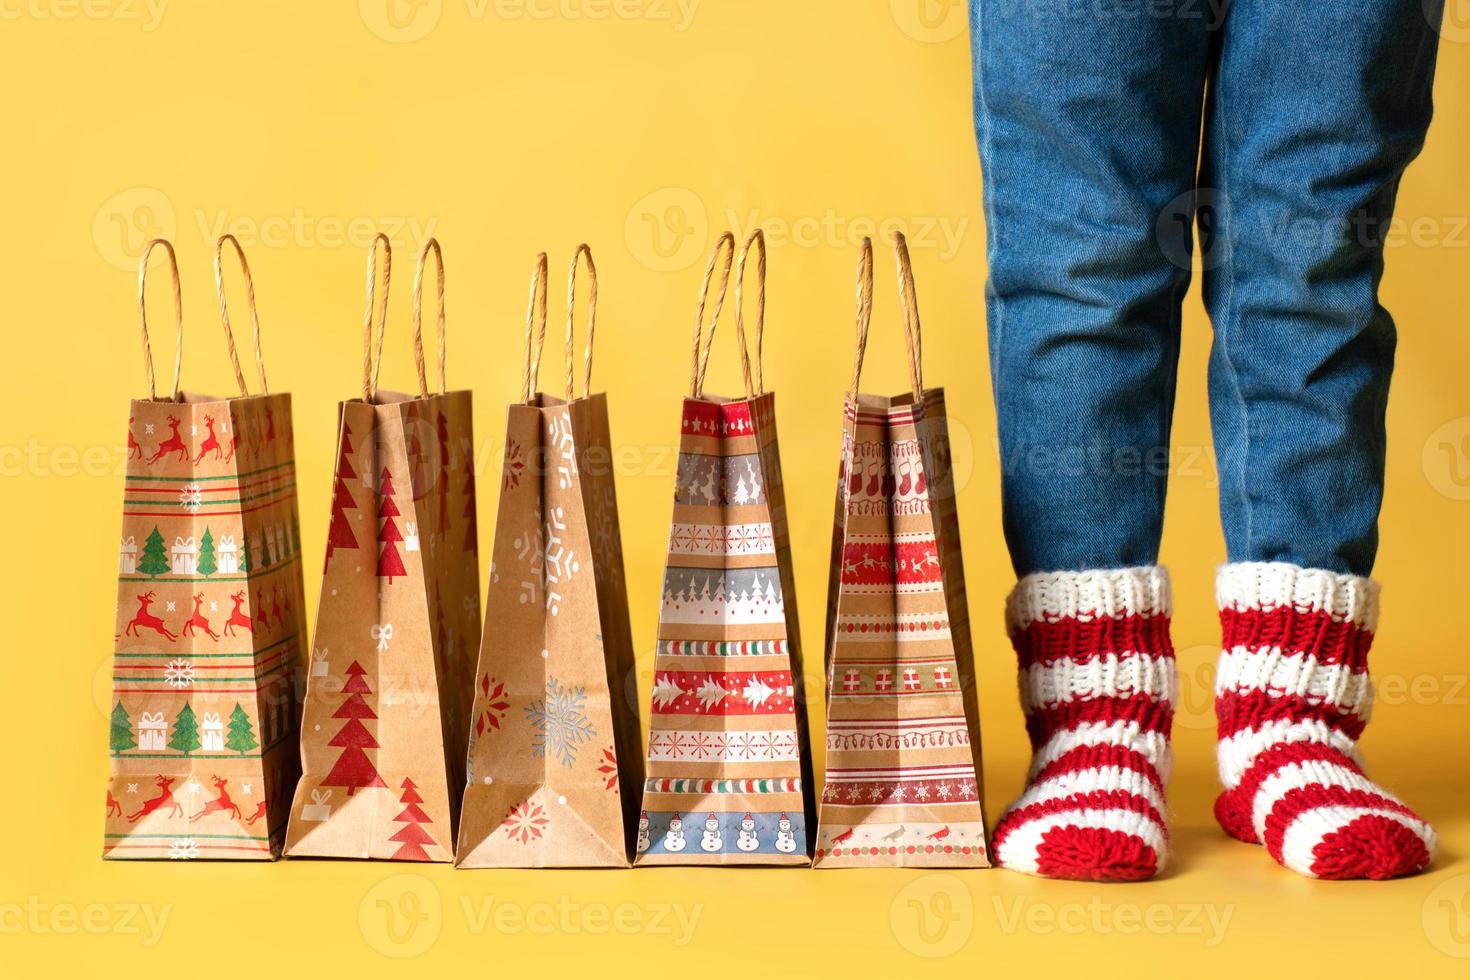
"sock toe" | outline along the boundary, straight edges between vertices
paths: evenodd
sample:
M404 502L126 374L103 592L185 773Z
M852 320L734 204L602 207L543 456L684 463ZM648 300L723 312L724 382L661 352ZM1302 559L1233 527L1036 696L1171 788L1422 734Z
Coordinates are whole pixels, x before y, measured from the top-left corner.
M1106 882L1138 881L1152 877L1158 870L1158 857L1154 849L1136 835L1112 829L1066 825L1053 828L1044 834L1036 852L1037 872L1046 877L1073 880Z
M1384 816L1371 814L1359 817L1342 827L1325 835L1313 851L1312 874L1319 878L1336 880L1363 879L1381 880L1415 874L1427 867L1432 857L1430 849L1419 833L1399 821Z

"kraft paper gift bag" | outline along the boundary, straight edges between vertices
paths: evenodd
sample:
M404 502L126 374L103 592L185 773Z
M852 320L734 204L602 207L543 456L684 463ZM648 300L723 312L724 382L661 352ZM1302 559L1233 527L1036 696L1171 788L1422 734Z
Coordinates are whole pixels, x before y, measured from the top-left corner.
M546 255L541 255L532 281L522 402L509 406L500 496L472 716L471 737L457 861L459 867L628 867L642 770L637 712L622 692L634 665L614 482L606 395L590 393L597 287L592 254L583 244L574 255L569 273L565 400L534 392L545 333ZM573 309L577 264L585 255L589 274L588 330L580 398L573 389ZM539 309L539 331L532 330Z
M303 772L293 801L286 846L287 856L446 861L452 859L466 739L474 640L479 632L478 582L471 393L444 391L444 274L439 244L431 238L420 255L414 289L414 348L419 390L418 397L378 390L378 380L391 277L391 246L379 234L369 255L363 398L341 402L335 475L323 581L302 720L301 749ZM429 394L422 345L422 278L431 252L437 268L440 391ZM374 354L372 324L377 289L376 256L383 251L382 305Z
M775 425L774 396L765 390L759 371L754 382L745 339L741 293L747 256L757 246L759 281L757 359L759 365L764 313L765 240L758 230L741 251L736 288L737 328L747 396L725 398L703 394L705 372L736 246L728 232L721 238L706 270L696 320L691 393L684 402L675 498L658 626L648 745L647 776L636 844L638 864L808 864L811 778L791 556ZM725 256L708 336L701 349L704 307L719 256Z
M816 851L816 867L987 867L978 713L943 390L922 387L920 319L906 244L901 233L895 239L912 392L892 398L858 392L871 315L873 260L870 240L864 241L859 273L857 352L851 387L846 400L826 632L826 770Z
M237 241L227 235L217 244L215 266L227 344L241 395L226 399L180 392L182 311L175 251L165 240L150 241L139 265L139 295L150 396L131 403L119 567L104 857L112 858L272 859L278 856L286 827L287 800L296 777L294 680L302 657L305 633L290 395L269 393L260 352L260 332L249 268ZM172 275L179 344L171 397L157 398L144 295L147 264L156 246L165 249ZM230 330L220 256L226 242L236 249L247 286L261 392L249 396Z

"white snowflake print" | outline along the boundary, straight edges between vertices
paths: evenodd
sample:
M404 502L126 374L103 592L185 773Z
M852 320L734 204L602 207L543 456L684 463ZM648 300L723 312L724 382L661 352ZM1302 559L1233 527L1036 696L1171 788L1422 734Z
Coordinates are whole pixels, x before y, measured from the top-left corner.
M191 661L184 659L175 659L165 665L165 681L171 686L177 688L183 688L192 684L195 678L194 667Z
M533 730L533 755L545 758L553 755L563 766L570 767L574 764L578 748L596 735L595 729L585 714L585 689L565 687L553 677L547 680L545 697L524 708Z
M175 838L170 844L168 852L168 858L176 860L185 860L198 858L200 854L199 846L193 838Z
M563 508L557 507L551 511L545 527L545 544L542 568L545 585L545 605L551 616L558 616L561 598L555 588L565 581L570 581L580 569L580 563L573 550L564 544L563 537L567 527Z
M180 490L180 506L190 513L197 513L202 506L202 489L198 483L189 483Z
M557 467L559 487L564 490L571 488L578 473L572 429L569 412L562 412L559 416L552 418L548 424L547 435L556 448L561 460Z

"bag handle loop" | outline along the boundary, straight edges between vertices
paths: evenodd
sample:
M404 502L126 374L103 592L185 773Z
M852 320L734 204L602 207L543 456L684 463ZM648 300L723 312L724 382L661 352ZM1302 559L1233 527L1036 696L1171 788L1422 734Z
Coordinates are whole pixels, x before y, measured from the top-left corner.
M915 406L923 400L921 328L915 286L907 243L903 233L895 231L894 236L894 247L897 259L899 298L903 319L904 337ZM856 354L850 391L853 396L857 394L864 361L872 315L874 262L871 238L864 237L858 269L857 288L857 331Z
M153 250L161 246L166 251L171 273L177 336L173 386L171 400L177 402L179 398L182 357L183 326L182 313L181 286L177 259L173 245L167 239L155 238L148 242L141 255L138 274L138 299L146 370L151 400L157 401L154 364L148 330L146 294L145 286L148 266Z
M765 237L762 229L757 228L746 241L741 251L737 265L735 287L736 327L748 397L765 393L763 378L763 341L766 299L767 250ZM756 345L755 350L756 380L753 386L751 375L751 360L748 352L744 322L743 289L746 262L753 245L758 246L756 272L757 291L756 314Z
M221 317L229 355L241 396L249 396L245 378L240 364L229 315L226 291L223 274L223 251L226 243L232 246L238 259L245 285L248 309L253 331L254 351L262 394L268 395L269 391L261 346L261 330L251 270L240 242L233 234L226 233L217 240L214 259L214 271Z
M527 311L526 334L526 352L522 391L522 401L528 404L533 401L535 384L539 371L540 359L544 345L547 321L548 255L543 252L538 254L531 278Z
M439 394L446 394L446 334L445 271L441 245L435 237L429 237L418 256L413 285L414 351L419 383L420 397L428 397L428 388L422 338L422 290L424 273L429 255L433 254L436 270Z
M566 360L566 398L568 402L574 400L574 323L576 304L576 284L579 261L585 255L588 280L588 330L584 356L583 385L583 398L589 396L593 359L593 350L596 322L598 287L597 272L590 247L584 242L577 246L570 264L568 276L567 299Z
M392 245L387 236L381 232L376 234L370 248L366 269L366 303L364 325L364 366L363 389L364 400L370 404L375 400L381 363L391 281L392 257ZM381 307L378 318L376 352L373 343L373 314L378 302L378 256L381 251L383 257L381 283Z
M726 295L735 254L735 239L731 232L726 231L719 238L711 255L702 279L700 296L697 304L691 370L691 397L698 398L702 396L705 375L717 325ZM704 316L710 288L717 262L721 270L720 282L706 337ZM719 260L723 253L723 263Z

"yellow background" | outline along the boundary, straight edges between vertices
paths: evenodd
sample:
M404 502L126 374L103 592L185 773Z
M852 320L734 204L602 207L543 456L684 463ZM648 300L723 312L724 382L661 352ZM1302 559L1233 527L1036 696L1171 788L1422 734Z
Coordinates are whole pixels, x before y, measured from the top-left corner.
M0 0L0 132L4 133L0 252L3 647L0 696L0 960L29 974L67 962L100 975L399 976L432 969L512 976L593 969L612 975L974 974L1019 968L1203 976L1254 969L1449 972L1470 955L1470 694L1463 556L1470 539L1470 332L1465 331L1470 253L1470 2L1452 0L1436 88L1439 117L1398 201L1406 227L1391 248L1383 296L1402 326L1380 574L1387 586L1376 666L1385 689L1365 746L1377 772L1439 825L1444 851L1430 875L1392 883L1313 884L1276 867L1262 851L1228 841L1214 828L1210 674L1216 640L1211 576L1222 555L1202 382L1210 328L1190 297L1164 558L1174 571L1183 698L1171 795L1176 858L1162 881L1126 888L1045 882L1007 873L660 871L632 873L451 872L449 868L296 861L267 866L103 863L100 855L110 628L126 401L144 392L132 267L145 232L172 235L181 254L186 315L185 387L231 392L209 267L214 235L231 229L246 243L259 289L272 388L294 393L305 552L323 548L335 402L359 392L363 243L379 227L400 245L385 382L406 387L411 260L426 229L442 239L449 267L450 383L476 390L483 548L489 548L504 404L518 392L525 281L537 249L552 253L554 329L562 323L561 272L579 239L592 243L602 276L596 385L611 392L614 442L634 449L618 480L636 641L650 649L669 510L672 458L699 267L719 228L765 226L772 242L766 376L778 399L811 689L820 691L820 641L841 398L850 371L853 270L862 233L902 226L911 239L924 316L927 381L947 387L963 472L960 498L979 671L990 816L1018 789L1026 761L1012 663L998 612L1012 577L998 529L998 473L982 331L983 236L963 5L932 0L557 0L397 0L394 22L385 0L168 2L156 22L141 0ZM889 251L879 248L878 309L866 378L869 390L905 390ZM710 391L738 384L728 318L716 351ZM163 386L172 362L166 292L152 295ZM168 916L155 944L128 907ZM691 939L658 910L672 903L696 921ZM594 934L604 913L633 934Z

